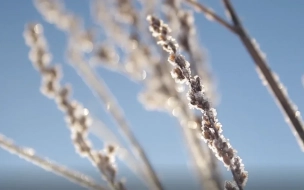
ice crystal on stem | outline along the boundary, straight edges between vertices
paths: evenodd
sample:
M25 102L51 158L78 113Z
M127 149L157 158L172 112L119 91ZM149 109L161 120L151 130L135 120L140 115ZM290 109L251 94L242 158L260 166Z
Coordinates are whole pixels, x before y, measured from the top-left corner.
M150 23L150 27L149 28L153 36L158 39L157 43L161 45L165 51L169 53L168 61L175 67L175 74L177 67L181 71L178 75L183 75L186 80L186 84L189 86L188 97L191 106L201 111L203 115L202 120L202 136L205 141L217 157L218 159L222 161L227 168L231 170L234 180L237 185L238 189L242 190L246 183L248 177L248 173L244 170L244 166L241 161L241 160L236 154L236 152L225 137L221 133L221 125L218 121L216 111L212 106L205 94L203 86L199 77L191 75L190 63L186 61L183 55L179 54L178 50L178 45L173 37L169 35L170 31L170 28L160 20L157 18L152 16L148 16L147 19ZM230 185L227 181L225 187L230 187ZM177 77L174 79L182 78L184 77Z

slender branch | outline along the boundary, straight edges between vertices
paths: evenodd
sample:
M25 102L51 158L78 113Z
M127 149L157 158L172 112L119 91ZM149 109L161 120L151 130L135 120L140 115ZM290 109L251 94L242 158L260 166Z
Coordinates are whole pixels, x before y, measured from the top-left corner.
M293 109L293 105L290 99L284 91L285 90L281 82L274 75L263 56L262 52L257 46L245 30L239 18L230 1L231 0L222 0L225 6L231 17L233 24L232 26L212 12L208 11L209 9L205 6L199 3L192 0L184 0L202 12L213 17L215 21L216 21L230 31L238 36L242 42L248 52L251 56L259 70L262 78L267 82L269 90L273 95L278 104L282 109L283 113L286 114L287 120L291 127L301 149L304 151L304 126L299 111Z
M90 66L85 63L81 62L83 60L77 60L77 58L73 60L73 65L80 74L83 79L91 89L100 99L107 107L107 111L111 114L117 124L117 125L123 134L126 140L130 143L132 152L135 154L136 158L140 160L145 168L145 171L148 176L150 176L157 187L157 189L162 189L160 183L157 183L158 179L156 174L153 169L151 164L143 149L131 130L123 112L123 111L119 105L111 92L106 84L94 71Z
M290 122L291 126L296 133L295 134L302 151L304 151L304 128L302 120L298 111L293 109L292 103L287 94L283 92L282 84L275 77L269 66L264 58L262 53L253 42L244 28L239 18L230 1L231 0L222 0L227 10L230 14L233 24L237 31L237 34L251 56L255 63L258 68L260 69L261 73L267 82L270 89L273 93L274 97L278 100L279 104L287 116Z
M9 152L16 155L25 160L47 171L51 172L55 174L63 177L74 183L82 186L89 189L98 190L106 190L106 188L94 182L94 180L87 176L76 171L67 168L67 167L60 165L49 159L37 156L34 152L33 149L29 148L21 147L14 144L11 140L4 136L5 135L0 134L0 147Z
M185 0L185 1L193 6L198 10L204 13L207 18L213 20L217 22L233 33L237 33L237 32L234 26L229 23L215 13L209 8L193 0Z

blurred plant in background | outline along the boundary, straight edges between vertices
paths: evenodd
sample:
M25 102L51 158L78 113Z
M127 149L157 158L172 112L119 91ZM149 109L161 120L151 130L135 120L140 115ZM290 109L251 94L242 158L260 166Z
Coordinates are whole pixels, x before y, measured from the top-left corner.
M125 142L121 141L103 122L93 116L89 110L72 98L72 85L62 84L60 80L64 75L58 65L52 66L52 56L48 49L47 41L44 35L43 26L38 23L30 23L26 25L24 33L25 40L30 49L29 57L34 67L40 74L42 79L41 92L47 97L54 100L59 110L64 113L66 123L71 132L71 138L76 151L83 157L88 158L101 174L102 180L107 181L107 186L102 186L89 177L76 171L71 170L45 158L37 156L34 150L17 146L4 135L0 135L0 146L5 149L47 170L57 174L89 189L111 189L120 190L129 189L128 182L118 178L119 167L116 163L116 159L121 160L137 177L149 189L163 190L164 188L144 149L134 134L122 108L109 88L97 71L101 66L123 75L144 88L137 98L148 111L162 111L174 116L179 123L192 165L192 169L198 179L201 189L215 190L224 189L231 190L244 189L248 176L241 159L228 141L222 134L222 125L217 121L215 108L219 102L215 81L204 47L198 43L199 32L194 22L193 8L205 14L207 19L220 24L229 31L239 37L256 64L258 73L264 85L268 87L273 95L273 99L277 101L301 146L304 141L304 131L300 113L290 101L284 86L280 82L278 77L270 69L266 62L265 56L255 41L251 39L243 27L234 9L230 0L222 0L228 16L227 20L220 17L209 8L193 0L166 0L156 1L142 0L138 1L126 0L91 0L91 19L97 24L87 29L85 21L66 8L63 1L57 0L34 0L35 7L45 20L54 25L65 34L68 42L66 52L66 56L70 64L100 101L115 122ZM232 173L233 181L224 182L218 167L217 157ZM104 143L105 147L102 151L95 148L89 138L89 134L97 135ZM149 24L146 19L149 14L163 18L164 22L153 16L149 16L150 30L159 43L155 43L149 31ZM159 45L169 53L169 57L161 51ZM168 61L176 67L171 71ZM189 93L184 89L189 86ZM190 109L189 106L200 110Z

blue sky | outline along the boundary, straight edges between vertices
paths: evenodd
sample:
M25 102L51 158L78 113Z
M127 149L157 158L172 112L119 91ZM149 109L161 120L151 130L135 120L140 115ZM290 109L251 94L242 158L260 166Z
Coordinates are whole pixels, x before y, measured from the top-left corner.
M2 88L0 94L0 132L15 140L19 144L35 148L38 153L61 163L96 176L95 170L86 159L81 158L75 153L69 137L69 131L65 125L62 114L58 111L54 103L40 94L39 90L40 82L40 77L34 69L28 59L28 49L25 45L22 35L24 27L27 22L36 21L41 22L45 28L45 34L49 42L51 52L54 56L54 62L62 64L64 75L64 81L72 83L74 88L74 97L85 105L98 117L113 129L113 123L103 108L71 67L67 65L64 55L66 44L65 35L49 24L45 23L34 7L32 1L2 0L0 8L0 23L1 27L0 40L0 84ZM268 180L267 176L272 175L278 179L285 175L285 181L291 175L295 176L304 175L304 154L299 148L291 132L275 102L258 77L253 62L237 37L227 31L216 23L210 23L200 14L195 14L200 42L206 47L211 65L218 84L217 88L221 98L217 108L219 120L223 125L224 134L238 151L249 173L249 186L253 187L258 180ZM251 0L244 1L238 0L233 0L235 7L251 36L257 40L261 48L267 55L267 59L272 69L279 74L281 80L285 85L292 100L297 104L300 111L304 109L304 89L301 83L301 77L304 73L304 60L303 56L304 48L304 22L300 19L304 17L304 1L296 0L259 1ZM182 173L187 174L185 161L187 157L175 119L162 112L146 112L136 98L142 87L123 76L102 68L98 70L123 107L135 133L150 157L161 177L168 177L175 169ZM40 174L41 178L58 180L58 178L0 149L0 184L11 178L21 178L25 181L35 178L36 174ZM87 19L90 17L88 1L80 0L75 1L66 0L66 7ZM224 17L223 8L220 1L207 0L203 1ZM121 176L127 176L128 172L121 166ZM231 179L230 175L227 171L224 178Z

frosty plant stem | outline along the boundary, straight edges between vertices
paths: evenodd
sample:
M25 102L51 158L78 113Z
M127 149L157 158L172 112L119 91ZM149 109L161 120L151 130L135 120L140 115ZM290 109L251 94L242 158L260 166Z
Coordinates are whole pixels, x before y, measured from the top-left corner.
M17 145L13 143L13 141L4 136L5 135L0 134L0 147L6 150L12 154L14 154L27 161L37 166L55 174L61 176L74 183L90 189L97 190L106 190L106 188L101 186L95 182L94 181L94 180L87 176L76 171L71 170L64 166L60 165L49 159L41 157L35 154L34 150L30 148L17 146Z
M190 4L194 6L198 10L204 13L206 17L211 19L223 26L230 31L238 36L248 52L254 61L258 69L260 77L267 86L277 103L282 109L283 114L285 114L286 120L291 127L292 131L295 136L302 151L304 151L304 127L300 112L295 109L293 104L289 97L288 97L286 89L283 85L275 75L267 63L263 52L259 48L255 40L250 37L246 31L230 1L231 0L222 0L224 5L232 20L232 24L229 23L205 6L193 0L185 0Z
M203 115L202 120L202 137L215 154L233 174L234 182L225 182L225 188L229 190L238 189L243 190L249 174L245 170L240 157L236 155L236 152L225 137L220 133L222 132L221 125L216 117L216 111L211 105L204 91L204 88L199 77L191 75L190 64L179 52L178 45L173 37L169 35L171 29L159 19L152 16L148 16L147 19L150 23L150 30L152 34L158 41L157 43L161 45L165 51L169 53L168 61L175 67L171 73L176 82L185 83L189 86L188 97L191 106L201 111Z
M117 180L117 170L115 166L115 146L110 145L103 151L94 150L88 137L88 128L91 122L91 119L89 115L89 111L83 107L80 103L70 97L72 93L70 85L60 85L60 68L50 65L51 61L51 54L49 53L47 43L44 37L43 28L40 24L34 23L32 24L28 24L24 32L24 36L26 43L30 48L29 57L36 70L40 73L42 79L41 92L47 97L54 100L58 107L65 115L65 119L71 133L71 137L75 148L77 152L80 156L88 158L92 163L99 170L102 177L108 184L109 188L112 190L126 190L122 181Z

